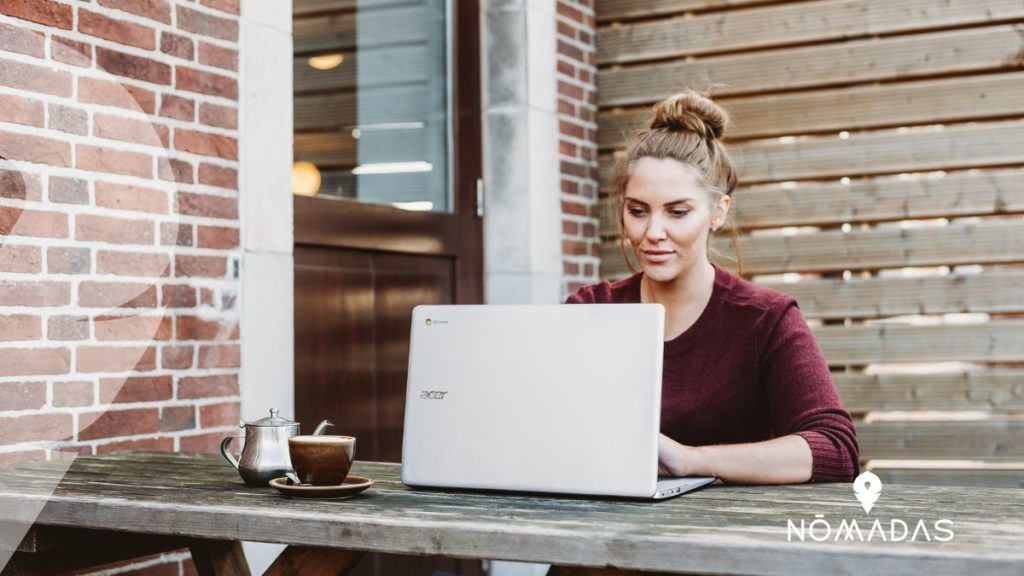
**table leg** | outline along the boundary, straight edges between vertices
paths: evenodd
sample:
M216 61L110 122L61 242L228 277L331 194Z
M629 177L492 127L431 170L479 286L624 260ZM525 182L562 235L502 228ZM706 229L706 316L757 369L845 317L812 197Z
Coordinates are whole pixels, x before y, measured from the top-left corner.
M194 564L199 576L250 576L250 571L240 541L204 541L189 546Z
M365 556L365 552L331 548L296 546L288 546L262 576L346 576L352 572L360 560Z

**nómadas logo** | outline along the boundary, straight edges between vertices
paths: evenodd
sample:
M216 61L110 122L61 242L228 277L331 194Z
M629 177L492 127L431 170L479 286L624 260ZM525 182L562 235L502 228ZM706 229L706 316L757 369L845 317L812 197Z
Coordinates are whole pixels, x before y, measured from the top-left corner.
M800 520L798 525L791 519L787 519L787 541L793 541L794 537L802 542L808 539L816 542L833 541L855 541L868 542L872 541L899 542L933 541L946 542L953 540L954 536L952 520L942 519L932 522L929 532L929 524L922 519L909 523L903 519L892 518L886 524L877 518L863 529L857 519L842 518L836 527L822 514L815 514L812 521ZM866 471L858 476L853 483L853 492L866 514L870 513L881 496L883 484L879 477L870 471ZM915 526L911 534L911 525Z

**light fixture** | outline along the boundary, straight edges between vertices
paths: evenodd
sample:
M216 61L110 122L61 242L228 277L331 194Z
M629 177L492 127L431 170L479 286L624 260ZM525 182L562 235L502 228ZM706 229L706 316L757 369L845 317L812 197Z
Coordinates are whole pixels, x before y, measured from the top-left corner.
M291 189L293 194L305 196L315 196L319 190L321 183L321 175L314 163L303 161L293 163L291 178Z
M429 201L410 201L408 202L391 202L392 206L401 209L409 211L429 211L433 210L433 202Z
M340 66L344 61L344 55L340 53L336 53L332 54L327 54L310 57L308 60L308 64L312 67L319 70L329 70Z
M428 172L432 170L432 164L424 161L416 161L414 162L371 163L360 165L352 169L351 173L357 175L378 174L412 173L415 172Z

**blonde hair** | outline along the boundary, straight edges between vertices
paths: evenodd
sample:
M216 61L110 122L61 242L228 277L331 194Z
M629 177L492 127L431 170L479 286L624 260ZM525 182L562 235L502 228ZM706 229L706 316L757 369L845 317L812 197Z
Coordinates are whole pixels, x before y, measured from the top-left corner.
M709 98L692 90L685 90L656 103L653 108L654 115L648 127L633 133L625 150L617 160L611 180L612 209L616 210L620 233L620 249L630 270L637 273L625 251L626 240L623 217L625 191L635 163L642 158L649 157L659 159L671 158L690 166L696 170L702 185L709 194L713 203L723 196L731 196L738 183L738 174L722 139L729 123L729 116L724 109ZM730 225L737 256L736 263L741 272L742 266L739 256L738 232L735 226Z

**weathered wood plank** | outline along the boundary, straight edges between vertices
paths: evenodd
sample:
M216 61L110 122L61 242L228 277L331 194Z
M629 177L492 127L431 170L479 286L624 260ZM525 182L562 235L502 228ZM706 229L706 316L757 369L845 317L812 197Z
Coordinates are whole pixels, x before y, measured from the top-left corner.
M1024 362L1024 320L990 321L985 324L917 326L902 324L884 324L814 327L814 334L827 362L833 366L885 363L939 362L948 361L989 362Z
M830 226L904 220L1024 213L1024 170L974 170L950 173L942 178L926 175L916 178L883 177L851 180L848 184L837 182L813 182L785 185L742 187L733 194L732 219L741 230L793 226ZM610 198L605 198L597 205L596 214L601 220L601 235L607 237L618 236L618 214Z
M264 572L263 576L345 576L352 573L366 554L362 552L331 548L290 546L283 551L268 569Z
M909 375L905 374L892 374L878 375L836 372L832 375L845 408L852 413L864 413L872 411L961 410L977 410L995 413L1019 413L1024 411L1024 370L1005 369L955 373Z
M38 548L30 552L22 551L15 554L9 564L3 567L3 574L12 576L31 575L47 576L85 570L109 564L176 550L194 542L186 538L94 530L77 531L66 528L41 526L32 528L30 534L38 535L41 539Z
M740 6L768 3L772 0L648 0L640 3L635 0L597 0L595 8L597 17L601 22L623 19L647 18L661 16L665 16Z
M908 126L1016 116L1024 114L1024 103L1019 95L1024 89L1024 73L997 74L840 88L836 89L718 99L728 111L732 120L726 136L732 140L900 126ZM598 114L598 145L604 150L624 147L631 132L649 125L651 112L649 107L605 110Z
M852 278L808 279L792 283L759 280L758 284L790 294L799 302L802 313L807 318L873 318L903 315L983 312L988 313L1006 313L1024 311L1024 271L1009 270L974 274L904 278L893 277Z
M208 541L194 543L189 547L196 570L199 576L249 576L250 572L241 543L237 541Z
M1012 468L944 468L876 467L872 465L871 470L876 473L885 484L901 484L935 486L962 486L1008 488L1019 489L1024 487L1024 465Z
M1013 26L1002 25L982 28L896 37L877 40L872 39L787 49L765 50L755 53L699 58L693 60L600 70L598 74L598 96L600 107L637 105L655 102L685 87L716 86L716 96L733 95L903 79L932 75L1014 69L1021 67L1020 36Z
M1024 250L1024 224L1018 221L996 221L967 224L902 229L895 226L845 233L834 231L788 236L742 236L739 243L742 253L743 273L755 275L791 272L837 272L851 270L930 266L1019 262ZM629 275L616 241L610 240L601 244L601 277L606 278L619 278ZM724 256L715 258L729 266L728 258L735 258L731 237L721 236L712 241L713 251Z
M1024 420L985 420L979 421L855 422L862 458L918 459L1006 460L1024 461Z
M987 0L982 10L974 0L890 0L886 2L867 0L829 0L816 2L788 3L686 18L671 18L617 26L599 28L597 37L599 64L616 64L745 50L753 50L776 46L859 38L956 26L968 26L1016 20L1024 17L1024 7L1019 0Z

